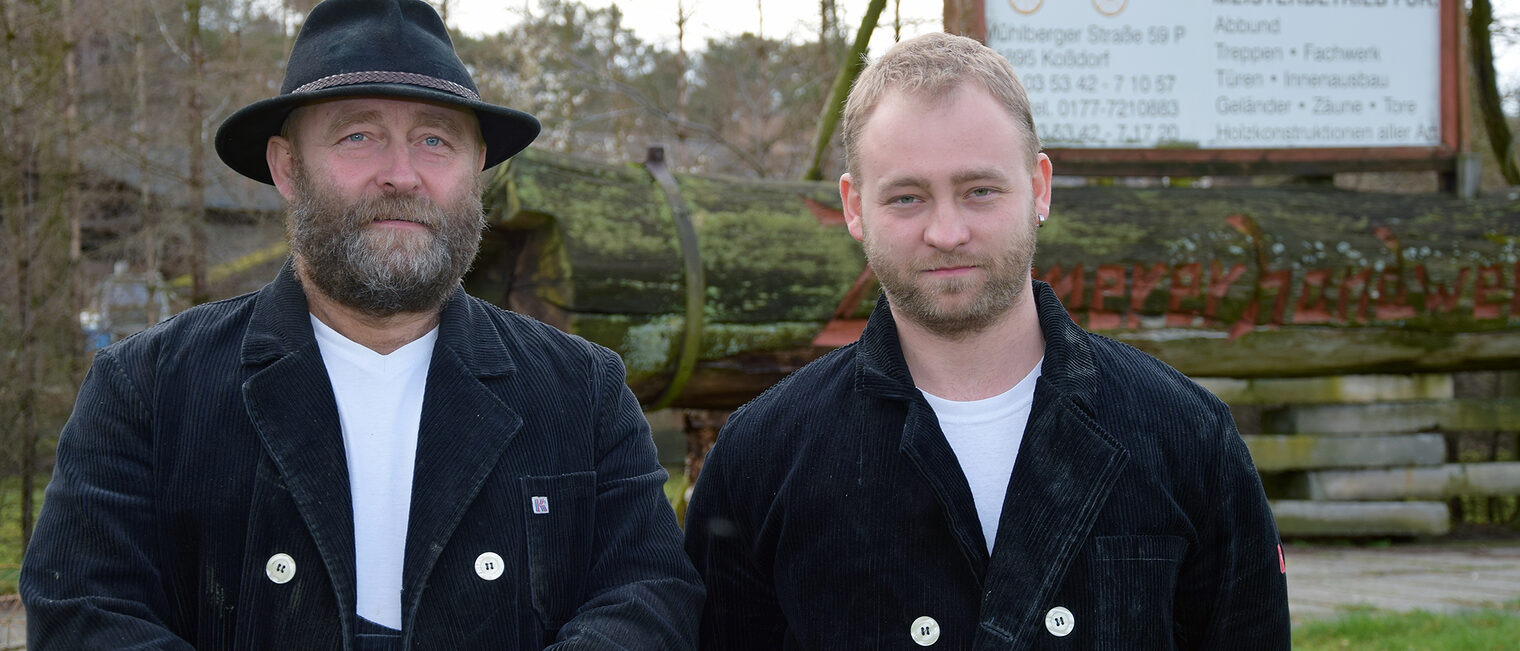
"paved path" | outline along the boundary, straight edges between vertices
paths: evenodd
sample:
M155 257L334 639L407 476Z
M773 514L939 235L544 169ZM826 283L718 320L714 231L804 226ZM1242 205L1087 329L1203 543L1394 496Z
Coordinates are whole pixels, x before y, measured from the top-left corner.
M1520 543L1509 542L1483 545L1398 545L1384 548L1285 546L1291 615L1296 623L1310 618L1333 617L1348 608L1369 607L1383 610L1444 612L1516 604L1520 599Z
M17 595L5 595L0 597L0 651L22 650L25 646L25 616Z

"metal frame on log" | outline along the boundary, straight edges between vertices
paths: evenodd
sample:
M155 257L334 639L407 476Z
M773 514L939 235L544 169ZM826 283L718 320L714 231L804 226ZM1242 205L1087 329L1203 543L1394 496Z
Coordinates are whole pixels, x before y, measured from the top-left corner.
M648 151L644 166L658 183L668 202L680 244L685 280L685 326L675 372L663 393L647 408L652 411L666 408L673 404L688 382L697 363L702 340L704 299L706 283L696 234L689 210L676 180L666 165L665 152L663 146L651 146Z

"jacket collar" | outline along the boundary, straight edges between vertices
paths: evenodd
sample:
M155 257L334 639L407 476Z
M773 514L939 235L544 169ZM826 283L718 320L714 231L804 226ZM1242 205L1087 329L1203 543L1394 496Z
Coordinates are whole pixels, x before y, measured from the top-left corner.
M243 342L241 358L245 365L262 365L316 344L305 293L295 273L292 260L287 259L276 278L257 293L247 333ZM493 326L484 306L470 299L463 289L457 287L442 307L437 345L453 352L470 372L479 378L510 375L517 366L508 352L499 329Z
M1053 396L1070 400L1089 413L1098 376L1096 364L1086 331L1072 321L1067 311L1048 283L1036 279L1033 283L1039 323L1046 342L1040 382L1055 392ZM903 356L897 328L884 294L879 299L857 344L856 388L863 393L884 398L911 399L919 395Z

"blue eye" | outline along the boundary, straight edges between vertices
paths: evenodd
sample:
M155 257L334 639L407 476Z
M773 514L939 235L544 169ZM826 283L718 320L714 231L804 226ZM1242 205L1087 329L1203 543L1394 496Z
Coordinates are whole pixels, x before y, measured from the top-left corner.
M345 140L349 142L363 142L366 138L365 134L359 133L355 133L349 135L345 137Z
M436 147L441 146L444 144L442 140L435 136L431 136L424 139L424 143L429 147Z

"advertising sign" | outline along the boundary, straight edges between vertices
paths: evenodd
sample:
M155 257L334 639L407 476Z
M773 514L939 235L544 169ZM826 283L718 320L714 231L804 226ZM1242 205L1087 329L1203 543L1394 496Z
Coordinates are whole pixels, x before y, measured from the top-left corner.
M1444 170L1455 156L1456 76L1454 3L1437 0L980 0L978 37L1011 61L1028 90L1039 134L1045 147L1066 150L1154 150L1189 152L1176 155L1064 156L1063 160L1178 160L1229 162L1269 159L1281 161L1383 161L1406 160L1404 166ZM1260 150L1304 150L1263 157Z

